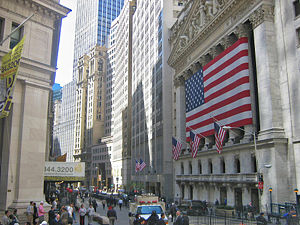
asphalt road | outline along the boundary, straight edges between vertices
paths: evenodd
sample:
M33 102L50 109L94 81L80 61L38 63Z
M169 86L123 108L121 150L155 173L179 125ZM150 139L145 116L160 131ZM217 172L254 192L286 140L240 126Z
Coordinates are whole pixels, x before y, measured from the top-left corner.
M121 211L118 205L115 208L115 209L117 213L117 220L115 223L115 225L129 225L129 219L128 214L129 212L127 208L123 206L122 207ZM100 214L102 216L106 216L108 208L107 209L107 205L104 210L101 203L101 202L97 200L98 206L96 210L96 213ZM76 223L72 223L75 225L79 225L79 216L77 211L76 214ZM86 199L84 203L86 208L88 208L88 199ZM85 225L88 225L88 219L86 215L85 221ZM98 225L98 223L97 222L93 222L93 225ZM81 203L81 201L79 198L79 202Z

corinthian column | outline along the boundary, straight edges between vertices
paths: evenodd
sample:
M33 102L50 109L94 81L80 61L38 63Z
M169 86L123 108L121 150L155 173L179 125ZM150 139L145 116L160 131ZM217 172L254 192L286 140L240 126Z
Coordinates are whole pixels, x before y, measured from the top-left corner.
M181 77L176 78L175 82L176 102L176 135L179 139L182 144L182 148L185 149L187 147L185 142L186 138L186 117L185 108L186 110L185 103L185 88L184 83L185 79L183 76L179 76Z
M281 107L281 102L278 67L278 60L277 55L275 26L274 25L273 5L269 4L263 4L251 15L250 20L253 27L257 74L259 109L260 125L261 131L259 137L261 139L266 139L270 138L283 137L283 129Z

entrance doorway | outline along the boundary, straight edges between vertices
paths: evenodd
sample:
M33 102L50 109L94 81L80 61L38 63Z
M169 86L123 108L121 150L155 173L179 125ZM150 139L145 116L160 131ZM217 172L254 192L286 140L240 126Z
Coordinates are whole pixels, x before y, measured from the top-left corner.
M226 187L221 187L220 190L220 204L222 205L226 205L227 203L227 191Z
M241 211L243 206L242 201L242 189L240 188L235 188L235 193L234 191L235 195L235 206L238 211Z
M256 213L260 212L259 203L259 194L258 189L251 189L251 198L252 206L253 206Z

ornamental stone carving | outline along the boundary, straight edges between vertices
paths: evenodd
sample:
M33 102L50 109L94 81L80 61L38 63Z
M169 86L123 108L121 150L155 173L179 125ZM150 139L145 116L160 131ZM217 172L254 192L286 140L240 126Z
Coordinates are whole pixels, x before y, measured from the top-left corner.
M274 21L274 7L273 5L269 5L263 4L265 5L261 5L257 10L256 9L253 13L249 18L253 28L254 29L258 26L265 21L275 22Z

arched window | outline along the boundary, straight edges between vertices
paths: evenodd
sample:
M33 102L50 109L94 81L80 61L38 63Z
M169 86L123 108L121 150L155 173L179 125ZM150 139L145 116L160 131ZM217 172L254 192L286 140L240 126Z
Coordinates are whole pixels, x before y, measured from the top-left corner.
M189 198L190 196L190 198L188 199L193 200L193 186L191 184L189 189L191 190L189 190L190 194Z
M256 156L255 155L251 155L251 172L252 172L256 173L257 171L257 167Z
M240 173L241 171L240 162L239 158L235 158L235 169L236 173Z
M192 174L192 162L189 162L189 174Z
M224 157L220 158L220 173L225 173L226 170L224 158L222 158Z
M181 173L183 176L184 172L184 165L182 161L181 166Z
M202 174L202 165L200 159L198 162L198 168L199 174Z
M181 187L181 198L184 199L185 186L183 184Z
M213 161L209 160L208 165L208 173L211 174L213 173L213 167L212 162Z

